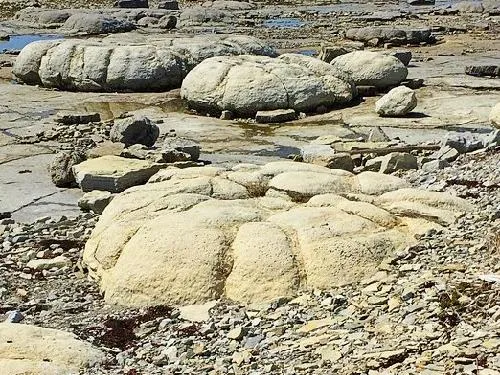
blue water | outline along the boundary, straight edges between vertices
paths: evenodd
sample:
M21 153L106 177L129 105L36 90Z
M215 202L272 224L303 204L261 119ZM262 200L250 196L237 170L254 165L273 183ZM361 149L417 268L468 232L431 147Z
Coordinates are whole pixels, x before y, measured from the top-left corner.
M300 50L296 52L298 53L307 56L313 57L318 55L318 51L314 50Z
M277 18L273 19L267 20L263 23L264 27L273 28L290 29L299 28L305 25L305 23L299 19L295 18Z
M53 40L62 39L64 36L53 34L31 34L29 35L12 35L8 41L0 41L0 53L7 51L16 50L20 50L30 43L35 41L46 40Z

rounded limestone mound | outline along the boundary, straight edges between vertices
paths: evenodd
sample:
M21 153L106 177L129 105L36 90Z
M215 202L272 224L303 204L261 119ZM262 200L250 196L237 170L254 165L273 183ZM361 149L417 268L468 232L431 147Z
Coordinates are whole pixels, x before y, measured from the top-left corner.
M106 358L105 354L87 342L79 340L74 334L59 330L15 323L0 323L0 366L2 374L53 374L57 375L82 373L86 369L95 365L105 362Z
M114 39L92 40L74 39L61 41L40 41L31 43L23 48L13 67L13 73L17 79L26 84L77 91L159 91L179 88L184 78L192 68L205 59L210 57L224 55L257 54L275 56L277 52L256 38L245 36L219 37L202 36L190 38L173 38L153 39L147 42L125 44Z
M358 86L375 86L376 88L383 89L392 86L397 86L407 77L408 71L405 65L396 57L376 52L368 51L355 51L337 57L331 61L332 66L348 75L354 82Z
M287 54L276 58L271 58L263 56L231 56L215 57L205 60L193 69L184 79L181 89L181 95L191 107L200 111L215 113L227 110L242 116L253 116L259 110L293 109L297 111L310 112L321 106L331 106L350 102L356 94L355 87L346 75L328 64L317 59L301 55Z
M441 229L463 213L473 209L466 201L445 193L430 192L409 188L405 182L397 177L371 172L355 175L347 171L330 169L312 164L283 161L260 166L245 164L229 170L213 167L161 170L145 185L131 188L116 196L105 209L84 250L83 259L93 277L99 281L107 302L129 306L139 306L163 304L196 304L223 297L245 304L270 301L280 297L292 297L304 289L327 289L357 281L376 272L378 265L384 257L414 242L416 234L422 234L432 228Z

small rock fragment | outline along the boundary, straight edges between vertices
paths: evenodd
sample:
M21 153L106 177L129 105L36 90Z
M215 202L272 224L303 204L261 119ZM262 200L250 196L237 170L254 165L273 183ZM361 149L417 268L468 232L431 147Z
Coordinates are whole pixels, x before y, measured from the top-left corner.
M256 123L281 123L297 119L297 115L294 109L279 109L278 110L268 111L258 111L255 117Z

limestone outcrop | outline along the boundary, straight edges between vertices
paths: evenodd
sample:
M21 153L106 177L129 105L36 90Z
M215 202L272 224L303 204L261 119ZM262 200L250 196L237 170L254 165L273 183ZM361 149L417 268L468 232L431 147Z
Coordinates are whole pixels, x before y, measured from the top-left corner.
M220 37L166 38L153 40L149 43L124 44L113 39L93 40L67 40L34 42L23 48L13 67L13 73L18 80L31 85L41 85L45 87L79 91L158 91L179 88L184 78L192 68L205 59L214 56L249 54L274 56L277 52L256 38L244 36Z
M261 56L229 56L215 57L205 60L193 69L184 79L181 89L181 95L191 107L202 111L217 112L228 110L239 115L248 115L252 116L257 112L263 110L292 109L307 112L313 111L320 106L330 106L349 102L357 94L354 86L345 73L339 71L327 63L314 58L296 54L286 54L276 58L272 58Z
M268 301L283 296L291 297L304 287L325 289L357 281L373 272L384 257L415 241L415 235L451 223L460 215L474 209L465 201L452 195L409 188L404 181L396 177L373 172L364 172L359 175L311 164L282 161L261 166L242 164L230 170L212 167L160 170L146 185L131 188L115 197L105 209L85 248L83 259L93 277L99 280L107 302L131 306L162 304L196 304L223 297L243 303Z
M397 86L407 77L408 71L405 65L396 57L377 52L367 51L354 51L337 57L330 62L334 67L350 76L357 86L374 86L379 89L383 89L392 86Z
M0 363L1 373L6 375L23 374L43 374L60 375L81 373L86 368L105 361L105 354L95 348L89 343L80 340L73 334L55 329L43 328L24 324L0 323Z

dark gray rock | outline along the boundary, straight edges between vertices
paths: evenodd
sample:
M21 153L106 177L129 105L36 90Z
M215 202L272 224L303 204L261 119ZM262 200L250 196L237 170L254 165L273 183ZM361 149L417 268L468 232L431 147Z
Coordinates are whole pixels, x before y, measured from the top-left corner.
M325 46L323 47L322 47L319 55L318 58L325 62L329 63L335 58L344 54L348 53L352 51L353 50L342 46Z
M179 10L179 5L177 0L163 0L165 1L161 1L158 3L158 7L159 9L172 10Z
M435 0L408 0L408 4L414 6L432 5L435 5Z
M53 183L58 187L69 187L75 185L75 178L72 169L72 167L84 161L85 159L85 155L79 152L74 151L69 153L65 152L61 152L57 154L52 162L49 166L49 170Z
M455 134L448 134L441 142L442 147L448 146L457 150L461 154L474 151L479 149L483 147L483 142L475 137L470 133L466 133L460 134L453 133Z
M120 0L116 1L115 6L121 8L147 8L149 7L148 0Z
M110 132L110 141L123 143L126 147L136 144L141 144L150 147L154 145L159 135L159 128L154 124L145 116L136 115L131 117L116 120Z
M397 58L406 66L408 66L411 60L412 56L412 55L411 51L396 51L392 53L391 54L391 55Z
M166 15L159 20L157 26L163 29L170 30L175 28L177 24L177 19L175 16L171 15Z
M390 43L395 45L414 44L419 44L423 42L429 43L434 42L434 38L432 36L431 29L426 28L416 29L407 29L382 26L381 27L375 26L368 26L368 27L349 29L346 33L346 37L352 40L361 41L365 43L376 40L377 44Z
M295 110L291 109L277 109L279 110L265 111L258 111L256 114L255 119L257 123L279 123L296 120L297 116Z
M84 124L95 122L100 122L101 118L99 113L83 113L79 114L61 113L56 116L55 122L60 123L65 125Z
M431 157L435 159L445 160L446 161L451 162L456 160L460 154L456 149L446 145L447 146L442 146L439 150L432 154Z
M93 13L91 14L75 14L68 18L60 30L65 33L72 34L85 34L89 35L106 34L127 32L133 30L137 27L132 23L124 19L119 19Z
M164 162L189 161L197 161L200 156L201 147L198 143L192 140L184 138L173 138L169 139L164 143L161 151L164 156Z
M417 158L411 154L405 153L395 152L387 155L383 156L381 161L380 172L386 174L394 172L398 170L406 170L417 169L418 165Z
M492 65L483 65L481 66L466 66L465 70L465 74L478 77L500 77L500 66Z

